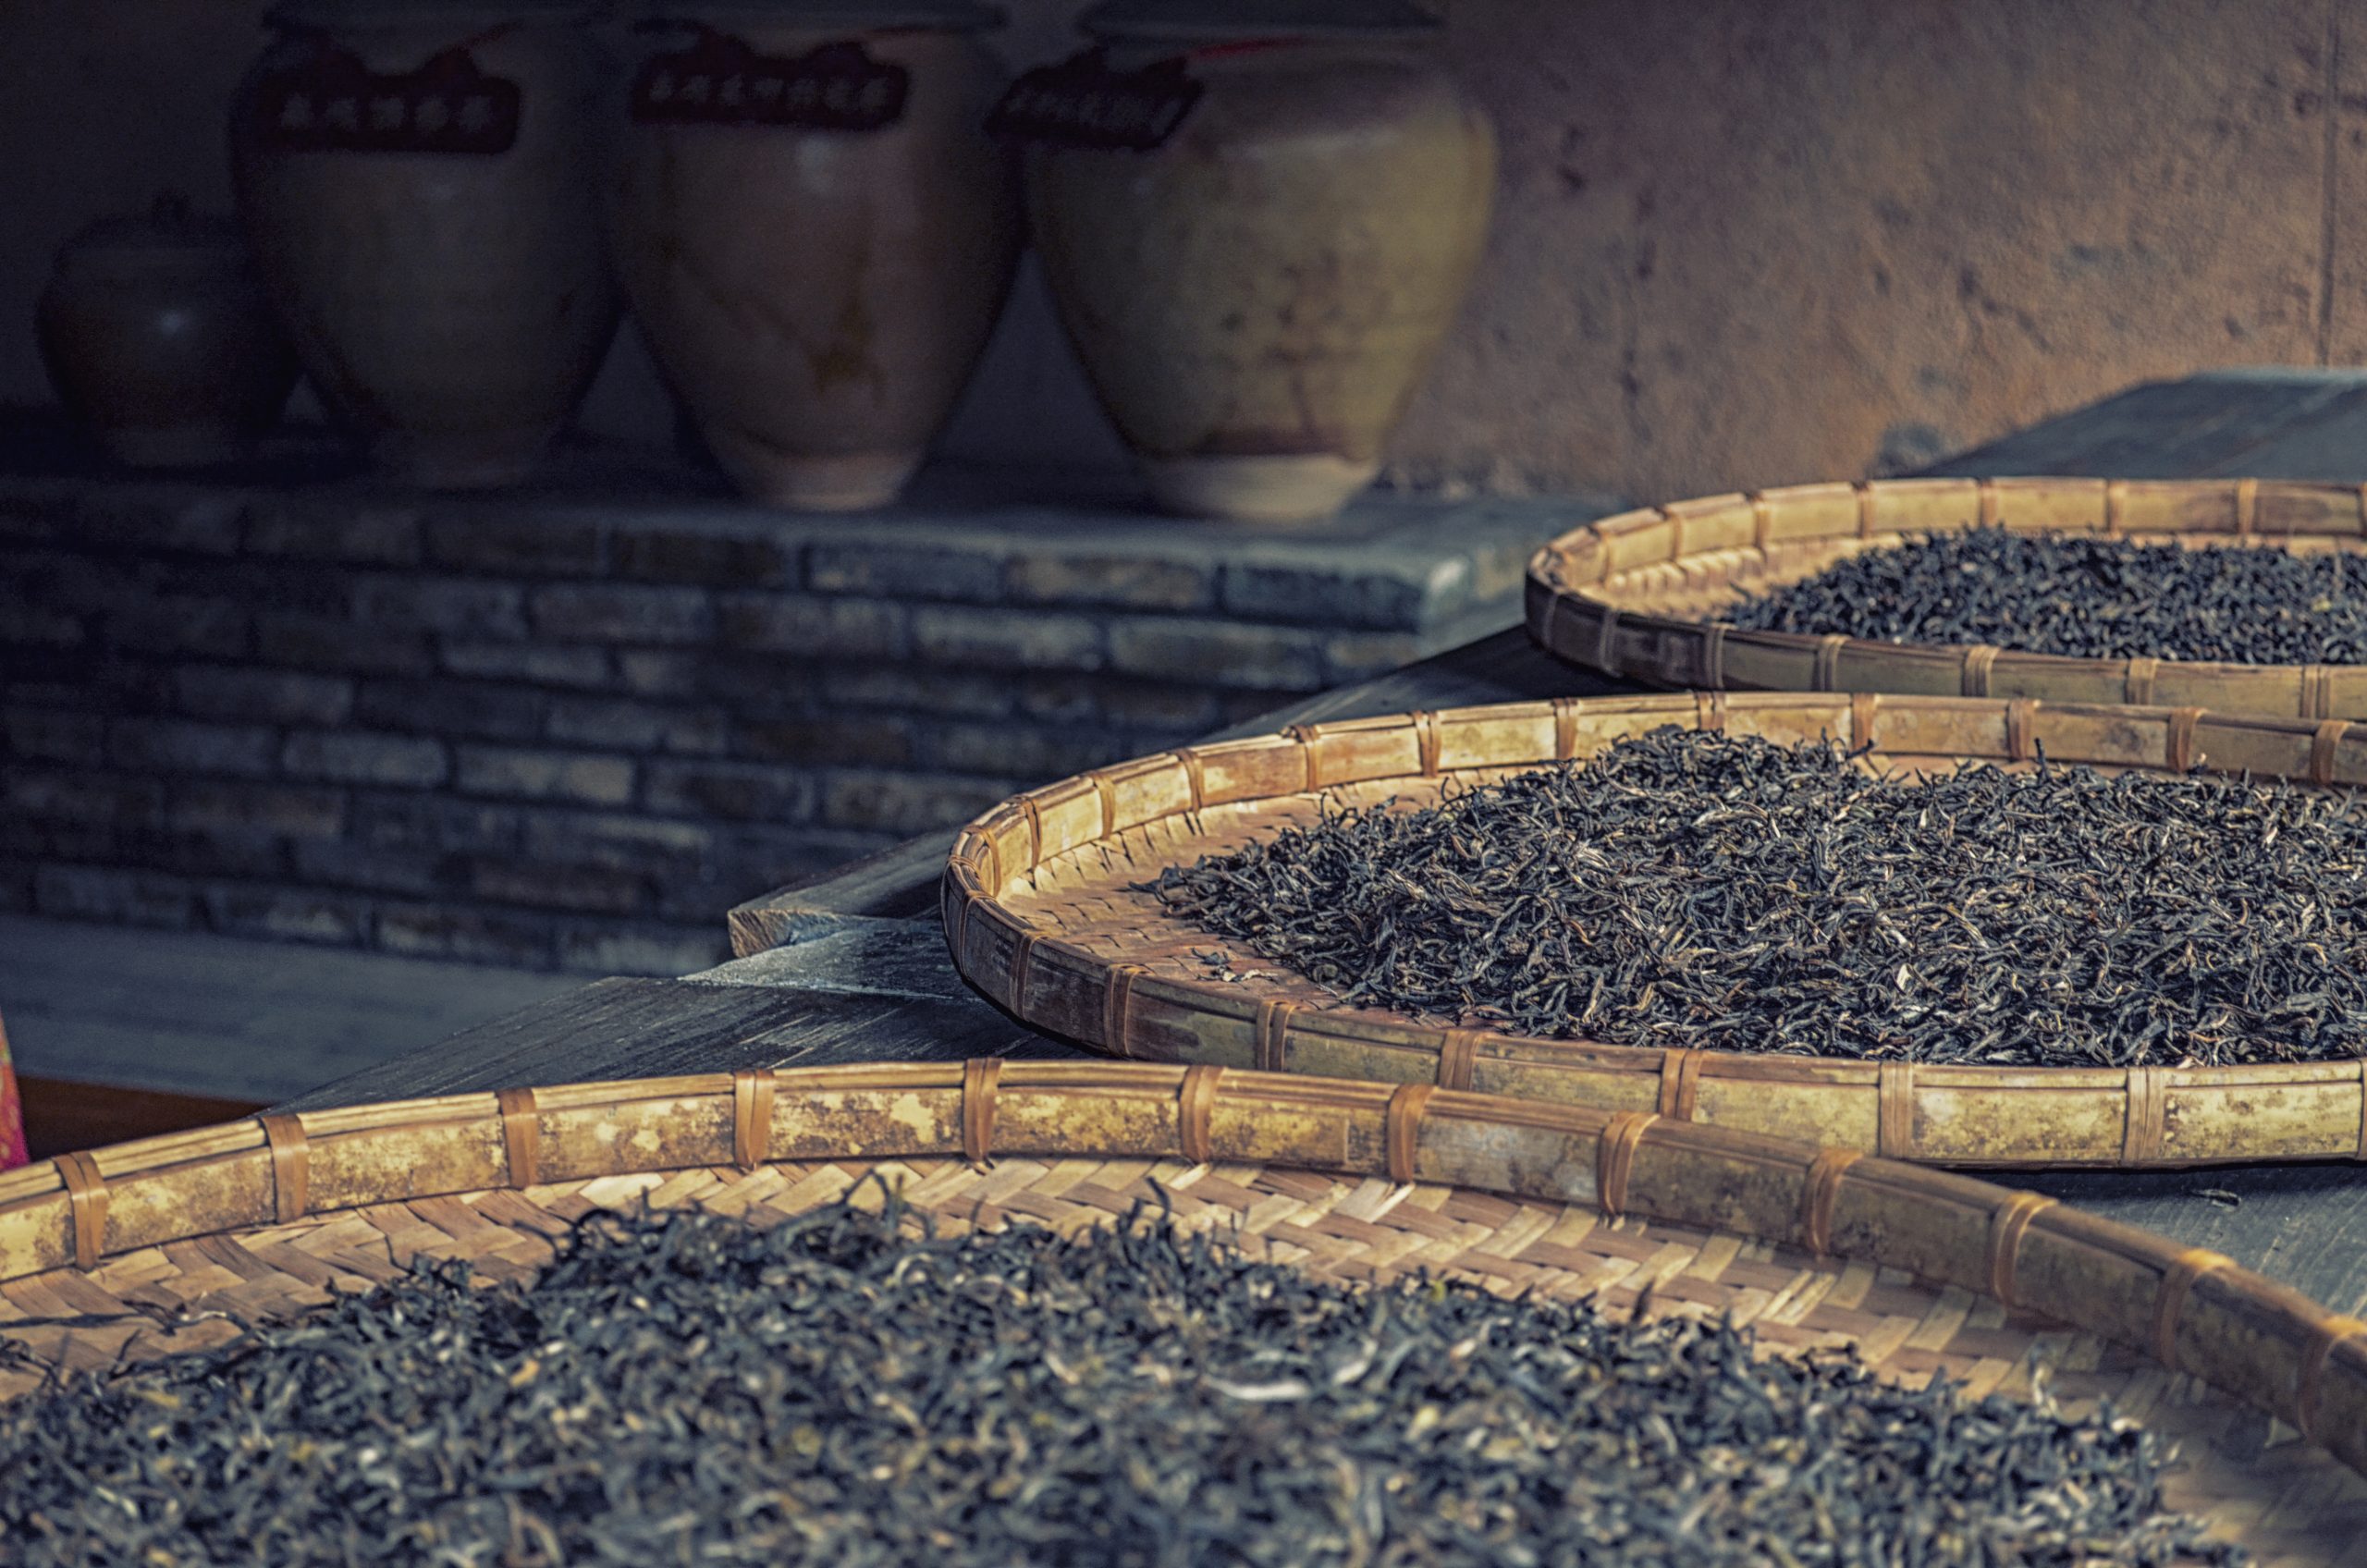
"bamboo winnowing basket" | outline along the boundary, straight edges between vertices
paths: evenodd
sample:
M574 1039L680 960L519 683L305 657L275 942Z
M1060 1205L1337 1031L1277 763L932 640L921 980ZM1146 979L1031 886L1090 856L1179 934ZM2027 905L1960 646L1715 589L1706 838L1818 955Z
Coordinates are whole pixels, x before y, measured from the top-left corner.
M1439 1090L1137 1063L977 1062L770 1071L505 1091L260 1119L64 1158L0 1178L0 1332L51 1364L86 1370L202 1346L397 1274L416 1256L465 1258L488 1279L530 1277L571 1222L597 1207L693 1206L763 1218L836 1200L875 1171L900 1184L910 1211L950 1227L1016 1219L1063 1227L1107 1222L1164 1188L1184 1225L1237 1230L1245 1243L1329 1278L1378 1283L1421 1268L1515 1290L1693 1314L1730 1313L1773 1350L1852 1346L1882 1375L1914 1380L1943 1372L1975 1394L2022 1392L2042 1366L2072 1402L2102 1396L2181 1442L2189 1461L2169 1499L2275 1563L2359 1562L2366 1531L2367 1328L2204 1252L1966 1177L1671 1121ZM40 1374L0 1372L0 1397L27 1392Z
M2367 1085L2360 1060L2224 1067L2091 1069L1943 1066L1600 1045L1451 1027L1375 1009L1343 1007L1309 981L1269 967L1220 980L1198 954L1220 944L1134 888L1159 871L1315 818L1321 802L1429 801L1451 779L1477 781L1596 752L1618 739L1673 725L1876 747L1878 760L1908 768L1977 758L2016 765L2035 755L2119 768L2210 766L2331 784L2367 781L2367 728L2172 710L1959 698L1707 693L1529 703L1300 727L1286 734L1156 754L1029 791L975 822L959 836L942 882L942 917L957 967L975 987L1023 1020L1114 1055L1439 1085L1662 1115L1925 1162L1979 1167L2169 1167L2258 1160L2367 1157Z
M1654 684L1710 690L1875 692L2177 706L2341 721L2367 718L2367 667L2238 665L2141 657L2110 660L2048 655L1985 645L1934 646L1731 629L1718 618L1743 596L1809 577L1843 557L1933 533L1991 524L2021 533L2085 533L2147 542L2241 544L2304 552L2367 549L2367 487L2248 480L2148 481L2054 478L1906 480L1814 484L1702 498L1616 515L1576 530L1539 550L1528 565L1526 619L1533 638L1553 654L1582 666Z

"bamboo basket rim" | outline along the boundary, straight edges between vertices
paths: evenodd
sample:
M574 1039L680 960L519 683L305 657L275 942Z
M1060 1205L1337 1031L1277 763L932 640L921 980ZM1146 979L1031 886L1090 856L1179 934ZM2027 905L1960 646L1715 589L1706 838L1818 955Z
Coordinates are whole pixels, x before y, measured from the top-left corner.
M985 1166L999 1158L1173 1160L1217 1170L1243 1163L1492 1194L1795 1248L1815 1257L1890 1268L2098 1336L2263 1412L2367 1476L2367 1325L2228 1260L2042 1195L1870 1155L1690 1124L1648 1112L1613 1112L1451 1091L1176 1064L974 1060L734 1072L516 1088L254 1118L62 1156L0 1176L0 1281L95 1268L102 1259L397 1203L618 1176L693 1171L754 1173L774 1164L938 1158Z
M1771 546L1823 542L1881 549L1923 535L1980 526L2133 540L2288 547L2300 540L2367 550L2367 484L2232 479L2142 480L2056 476L1836 481L1729 493L1630 510L1572 529L1533 553L1527 570L1526 622L1532 639L1552 655L1588 668L1661 685L1711 689L1871 692L2191 705L2320 719L2367 720L2367 666L2250 664L2145 657L2094 659L1975 643L1917 643L1748 630L1698 615L1659 612L1666 600L1697 598L1720 582L1763 569Z
M2367 783L2367 727L2179 709L1868 693L1695 693L1522 702L1296 726L1280 734L1155 753L1023 793L974 820L958 834L940 881L940 916L955 966L971 986L1020 1021L1116 1056L1161 1058L1188 1034L1185 1057L1285 1072L1297 1046L1358 1044L1435 1061L1434 1083L1451 1091L1480 1087L1478 1069L1511 1055L1649 1086L1647 1100L1661 1115L1693 1120L1718 1082L1853 1096L1871 1106L1863 1149L1889 1157L1972 1167L2177 1167L2275 1158L2367 1158L2367 1059L2210 1066L2062 1067L1935 1064L1622 1045L1431 1024L1378 1008L1309 1005L1275 997L1276 987L1166 974L1039 928L1004 899L1039 866L1176 818L1192 825L1208 808L1315 798L1336 787L1399 780L1420 787L1464 773L1485 778L1581 756L1580 741L1675 727L1824 734L1883 752L1883 734L1947 727L1955 749L1895 754L2020 763L2042 751L2056 762L2145 766L2137 748L2152 747L2156 766L2180 771L2223 754L2249 771L2326 786ZM2116 1096L2108 1146L2005 1155L1940 1147L1918 1133L1933 1094L2042 1096L2071 1091ZM2331 1122L2287 1147L2243 1139L2202 1155L2179 1150L2172 1134L2185 1117L2264 1090L2332 1096ZM1168 1022L1168 1051L1144 1041L1149 1013Z

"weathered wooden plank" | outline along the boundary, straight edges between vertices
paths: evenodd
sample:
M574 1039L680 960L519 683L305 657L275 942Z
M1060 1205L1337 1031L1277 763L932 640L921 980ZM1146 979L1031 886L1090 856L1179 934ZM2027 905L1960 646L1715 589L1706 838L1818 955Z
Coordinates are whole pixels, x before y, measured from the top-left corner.
M0 914L0 1009L6 1010L16 1064L20 1073L248 1103L269 1102L399 1057L463 1028L581 987L583 977L289 944L251 942L202 933L118 928L98 924Z
M464 1032L421 1052L363 1071L289 1100L277 1109L288 1111L516 1086L866 1060L957 1060L969 1057L1062 1058L1086 1054L1027 1030L974 997L931 998L687 981L619 979L600 982L568 997Z
M2257 465L2283 438L2326 422L2355 421L2367 375L2356 371L2277 370L2225 372L2142 386L1952 459L1926 472L1935 475L2068 474L2134 478L2174 478L2229 474L2354 481L2362 460L2355 449L2346 461L2329 447L2312 461L2338 461L2340 472L2274 472Z
M935 897L936 881L953 839L950 832L925 835L877 853L791 883L731 910L727 919L733 952L740 957L797 941L844 918L915 918L928 913Z
M2339 1313L2367 1313L2367 1168L2348 1164L2225 1168L2191 1172L2065 1172L2004 1177L2005 1183L2044 1193L2105 1216L2228 1256L2240 1264L2298 1287Z
M857 990L874 994L940 998L971 998L974 995L950 963L947 943L932 910L932 918L890 920L858 916L840 917L832 927L813 927L795 943L735 961L693 977L700 983L764 986L817 990Z
M2362 468L2362 452L2367 452L2367 386L2350 390L2244 450L2221 460L2205 472L2214 476L2356 483Z

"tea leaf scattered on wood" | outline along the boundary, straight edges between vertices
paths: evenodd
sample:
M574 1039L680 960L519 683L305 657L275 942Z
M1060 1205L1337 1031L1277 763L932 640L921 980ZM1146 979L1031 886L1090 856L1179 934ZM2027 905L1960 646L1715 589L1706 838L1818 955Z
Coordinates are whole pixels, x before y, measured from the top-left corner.
M2076 535L2031 535L1987 528L1937 534L1846 558L1805 580L1745 600L1725 614L1740 629L1932 644L1984 643L2042 654L2103 658L2150 657L2249 664L2367 664L2367 555L2352 552L2299 555L2275 547L2155 545Z
M1634 1326L1583 1305L1507 1301L1470 1286L1416 1280L1356 1291L1146 1218L1067 1240L1032 1225L949 1239L900 1236L895 1220L840 1205L764 1230L712 1215L594 1222L534 1287L474 1288L450 1265L226 1346L24 1399L0 1414L0 1550L24 1564L578 1564L1084 1565L1757 1564L2229 1562L2240 1556L2163 1508L2161 1444L2132 1423L1933 1385L1909 1391L1836 1359L1760 1358L1731 1327L1675 1319Z
M1685 1047L1938 1062L2093 1067L2354 1058L2367 1052L2367 831L2349 794L2195 775L2181 778L2047 766L2025 774L1983 765L1917 778L1873 778L1829 742L1796 746L1672 729L1619 743L1586 764L1526 773L1416 811L1355 810L1162 875L1148 888L1169 910L1357 1003L1538 1035L1657 1047Z

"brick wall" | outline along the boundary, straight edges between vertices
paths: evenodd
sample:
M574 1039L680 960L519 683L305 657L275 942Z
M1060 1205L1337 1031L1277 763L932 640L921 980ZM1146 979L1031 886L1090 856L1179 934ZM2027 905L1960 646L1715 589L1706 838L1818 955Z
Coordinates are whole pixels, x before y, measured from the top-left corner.
M1183 741L1300 694L1390 668L1512 619L1521 559L1534 542L1600 506L1375 500L1331 527L1284 536L1148 518L1096 495L1023 503L1024 485L951 474L899 514L817 522L749 509L625 455L577 452L533 492L485 498L419 497L348 481L183 484L36 470L0 476L0 905L67 917L182 926L478 961L605 973L681 973L723 955L723 911L787 879L963 819L1030 784Z

